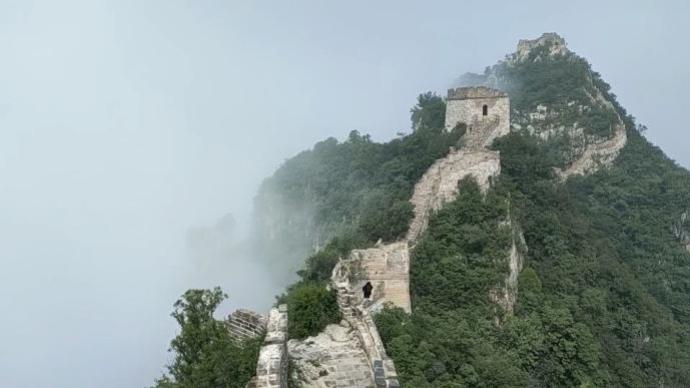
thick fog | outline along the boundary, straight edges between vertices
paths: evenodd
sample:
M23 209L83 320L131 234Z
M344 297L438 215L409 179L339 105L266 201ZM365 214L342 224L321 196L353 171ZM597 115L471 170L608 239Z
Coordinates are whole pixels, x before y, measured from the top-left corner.
M259 183L285 159L329 135L343 138L353 128L373 135L379 141L409 128L409 111L418 93L429 90L442 91L464 71L480 71L513 50L519 38L534 38L546 31L560 32L573 50L587 57L613 88L623 105L649 128L648 137L685 166L690 166L687 116L690 55L687 49L689 8L686 2L550 2L462 2L184 1L0 1L0 387L142 387L151 384L169 358L166 349L177 328L169 315L174 300L188 288L220 285L231 295L222 315L239 306L267 310L281 286L265 280L265 269L255 264L242 243L247 234L252 198Z

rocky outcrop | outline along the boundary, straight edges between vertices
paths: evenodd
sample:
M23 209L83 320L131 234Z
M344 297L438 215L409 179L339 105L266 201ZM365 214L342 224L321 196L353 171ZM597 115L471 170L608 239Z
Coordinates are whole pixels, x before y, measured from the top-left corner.
M256 370L256 374L246 386L248 388L288 388L288 365L287 332L288 316L287 305L281 305L277 308L273 308L269 314L265 339L260 351Z
M671 226L671 231L680 244L682 244L689 253L690 251L690 218L687 211L683 211L678 220Z
M517 301L518 291L518 278L523 266L524 254L527 249L523 234L513 222L509 214L508 220L498 227L503 228L509 228L512 235L512 245L507 259L508 267L508 272L502 284L490 291L490 299L503 309L502 314L512 315L514 311L514 307Z

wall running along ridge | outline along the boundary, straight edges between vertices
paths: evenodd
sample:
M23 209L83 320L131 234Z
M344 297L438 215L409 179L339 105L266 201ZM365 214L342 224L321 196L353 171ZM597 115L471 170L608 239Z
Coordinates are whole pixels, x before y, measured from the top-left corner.
M546 140L557 132L565 132L573 139L578 139L577 144L572 144L572 149L578 156L569 166L562 169L557 169L556 173L561 181L565 181L571 175L586 175L594 173L602 168L609 167L614 161L627 143L627 135L625 126L620 116L616 114L617 120L611 127L611 135L608 139L595 136L586 136L584 128L579 127L577 123L574 128L549 128L536 131L532 125L527 125L529 132L535 134ZM532 40L520 40L515 53L507 59L508 63L516 63L530 60L530 55L533 50L542 47L548 47L547 57L563 56L571 54L564 39L555 33L544 33L539 38ZM606 99L602 93L597 89L595 93L586 92L592 104L601 104L612 111L616 111L612 103ZM539 105L536 112L530 113L528 123L537 125L547 117L547 106ZM522 125L514 123L515 129L521 129ZM544 58L531 58L532 61L538 61ZM581 106L580 109L586 109L586 106ZM581 114L585 114L585 110L581 110Z
M613 163L627 142L627 134L624 126L621 122L613 127L613 136L605 140L592 143L587 145L582 155L569 166L564 169L558 169L556 172L561 181L565 181L569 176L576 175L587 175L609 166Z
M494 139L509 133L509 100L503 92L483 87L454 89L449 91L446 127L451 129L461 122L468 126L462 141L462 149L451 149L447 156L436 161L416 184L411 201L414 207L414 216L408 233L403 240L387 244L378 243L373 248L353 250L349 256L340 260L333 270L331 285L338 292L338 304L344 318L340 325L331 325L320 335L301 341L290 340L290 354L301 376L297 376L304 387L398 387L397 373L393 362L387 355L372 316L388 303L411 313L409 282L410 248L426 229L429 217L446 203L452 201L458 193L458 182L471 175L478 183L483 192L487 191L493 179L500 174L500 156L498 152L485 149ZM354 377L362 377L367 374L361 371L361 363L354 362L364 357L369 368L371 381L367 384L348 381L342 375L342 371L330 361L339 357L347 359ZM331 351L323 344L328 341L336 341L337 332L340 340L335 348L341 355L330 355ZM371 295L365 299L363 289L368 282L372 286ZM483 115L483 105L488 107L488 115Z
M389 303L411 313L409 289L409 251L427 228L429 217L457 196L459 181L469 176L475 179L484 194L489 189L494 178L500 175L500 153L487 149L496 138L507 135L510 130L510 106L508 96L500 91L484 87L455 88L448 91L445 128L449 130L461 123L467 125L459 149L451 149L447 156L436 161L416 184L411 200L414 207L414 216L404 240L388 244L379 243L368 249L353 250L348 258L341 258L332 272L331 287L337 290L338 304L344 318L339 325L328 325L322 333L304 340L290 340L286 347L284 342L265 342L257 368L257 376L250 385L263 376L273 376L272 385L251 385L247 387L287 387L287 352L294 363L293 376L299 381L300 387L312 388L399 387L394 364L387 354L371 316ZM586 175L607 166L613 162L627 142L625 127L619 117L618 123L612 127L612 137L599 141L588 141L579 157L566 168L556 171L561 181L574 174ZM491 290L489 296L506 314L511 314L517 298L518 276L523 264L523 254L526 249L524 238L509 218L498 227L510 227L513 232L513 241L507 258L509 271L503 283ZM538 39L520 42L510 61L527 60L532 49L545 45L549 47L548 56L566 55L568 51L564 40L555 34L545 34ZM613 107L601 94L597 93L591 100ZM363 287L371 282L372 290L369 298L364 298ZM534 119L545 118L546 107L542 107L544 112L538 112ZM482 112L485 104L488 110L486 117ZM583 131L580 127L572 131Z
M416 185L411 200L415 210L413 219L411 223L405 240L413 242L426 230L429 218L433 212L440 210L444 204L453 200L458 192L458 182L466 177L471 176L476 180L480 188L484 193L489 189L492 179L500 174L500 157L499 152L482 149L466 150L462 149L458 150L453 149L445 158L437 160L427 171Z

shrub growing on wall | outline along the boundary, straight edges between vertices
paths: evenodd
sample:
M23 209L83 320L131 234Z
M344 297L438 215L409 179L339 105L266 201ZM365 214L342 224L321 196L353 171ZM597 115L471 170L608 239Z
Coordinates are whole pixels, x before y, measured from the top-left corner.
M303 282L295 285L291 288L287 296L288 312L288 334L290 338L295 338L299 339L318 334L326 326L331 323L339 321L341 317L337 303L335 290L328 290L323 283Z

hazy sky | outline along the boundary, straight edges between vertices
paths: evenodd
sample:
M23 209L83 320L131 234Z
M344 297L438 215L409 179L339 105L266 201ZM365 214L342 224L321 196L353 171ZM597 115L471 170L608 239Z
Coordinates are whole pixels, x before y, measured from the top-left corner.
M54 1L0 1L0 387L144 387L160 374L168 357L165 350L177 327L169 316L172 303L187 288L221 284L232 298L224 312L241 305L265 310L279 286L260 282L262 271L243 257L228 258L226 263L198 263L184 253L188 228L213 225L219 217L231 212L245 225L257 184L288 157L328 136L342 137L355 128L381 141L409 127L409 111L418 93L429 90L444 91L454 78L465 71L480 71L513 50L519 38L534 38L546 31L560 32L573 50L589 59L632 114L649 127L648 137L680 163L690 167L687 87L690 83L689 2L515 1L497 2L307 1Z

